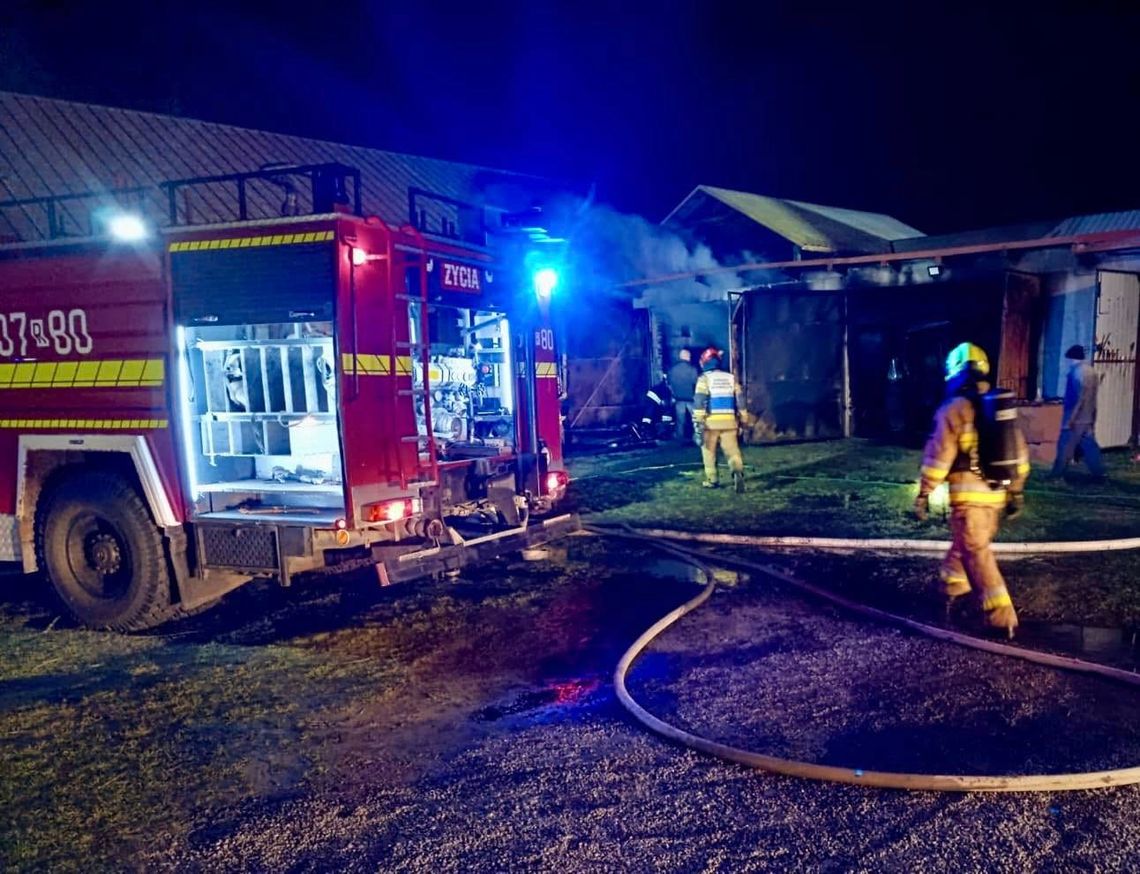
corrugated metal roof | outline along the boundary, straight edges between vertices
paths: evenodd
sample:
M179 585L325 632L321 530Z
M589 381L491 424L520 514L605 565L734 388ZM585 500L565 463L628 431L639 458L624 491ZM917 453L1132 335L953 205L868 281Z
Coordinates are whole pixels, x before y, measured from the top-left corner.
M1057 223L1053 220L1048 220L993 228L976 229L945 234L925 236L895 240L892 245L892 250L899 253L923 250L956 248L955 247L1040 239L1047 236Z
M1140 210L1122 211L1071 217L1058 224L1047 236L1068 236L1107 232L1140 230Z
M921 232L887 215L793 201L704 185L698 187L666 218L665 223L684 224L684 215L694 198L708 197L716 200L772 231L806 252L813 253L869 253L890 251L890 242L898 238L921 236Z
M899 239L920 236L922 232L900 221L889 215L794 201L786 201L792 205L864 232L872 236L891 241Z
M5 92L0 92L0 201L154 185L171 179L252 171L271 163L304 164L338 162L361 170L363 211L398 225L408 220L407 192L412 186L476 204L516 210L528 206L537 192L550 190L552 183L535 177L448 161L176 117ZM234 220L232 186L226 190L195 189L189 204L195 223ZM30 207L20 210L4 210L0 223L0 235L39 240L48 233L43 211ZM254 183L248 191L251 217L279 216L283 190L269 183ZM157 188L144 196L144 207L154 220L165 224L167 204ZM63 207L64 216L77 228L85 225L92 203L84 200Z

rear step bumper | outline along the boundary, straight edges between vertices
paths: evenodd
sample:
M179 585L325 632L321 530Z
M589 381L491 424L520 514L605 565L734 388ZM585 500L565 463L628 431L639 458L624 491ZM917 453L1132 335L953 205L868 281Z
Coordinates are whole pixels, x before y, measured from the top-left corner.
M433 548L406 553L394 558L378 561L378 572L383 584L403 582L423 577L460 569L468 565L489 560L506 553L539 546L581 529L577 514L565 514L541 520L533 519L525 526Z

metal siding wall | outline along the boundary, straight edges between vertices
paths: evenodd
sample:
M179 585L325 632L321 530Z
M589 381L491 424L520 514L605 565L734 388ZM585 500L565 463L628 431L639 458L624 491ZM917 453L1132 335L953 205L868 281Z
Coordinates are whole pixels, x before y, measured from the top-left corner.
M843 436L843 347L844 325L843 297L841 293L789 291L753 291L746 295L747 321L743 340L744 378L747 409L760 419L750 436L753 441L780 439L816 439Z
M1140 278L1133 274L1102 272L1099 276L1099 293L1096 312L1096 350L1093 356L1093 364L1101 379L1098 397L1096 436L1098 443L1105 447L1124 446L1132 437L1132 427L1135 404L1135 381L1137 361L1137 337L1140 320Z

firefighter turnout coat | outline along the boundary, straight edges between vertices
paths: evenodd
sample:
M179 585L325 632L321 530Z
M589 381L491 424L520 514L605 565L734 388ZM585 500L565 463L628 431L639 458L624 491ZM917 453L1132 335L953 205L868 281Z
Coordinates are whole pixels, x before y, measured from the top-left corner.
M1027 444L1019 429L1016 433L1017 449L1016 475L1008 486L992 484L982 476L976 463L979 443L976 406L968 397L956 396L943 403L936 413L934 430L926 445L921 470L920 497L928 495L944 481L948 482L952 544L939 570L944 593L951 599L978 590L990 624L1012 630L1017 624L1016 612L991 548L992 539L997 532L1010 493L1020 494L1029 471Z
M985 506L1003 508L1008 499L1007 487L993 486L973 468L970 457L978 451L978 437L975 406L968 397L956 396L943 403L936 413L934 430L926 445L922 464L920 494L928 495L944 481L948 481L950 506ZM1018 494L1022 491L1029 471L1028 452L1024 438L1018 430L1018 459L1017 474L1008 487L1008 491Z
M744 415L743 394L740 385L732 374L723 370L715 369L701 373L696 383L694 399L694 419L703 425L706 430L719 431L729 430L734 431L738 428L738 415Z

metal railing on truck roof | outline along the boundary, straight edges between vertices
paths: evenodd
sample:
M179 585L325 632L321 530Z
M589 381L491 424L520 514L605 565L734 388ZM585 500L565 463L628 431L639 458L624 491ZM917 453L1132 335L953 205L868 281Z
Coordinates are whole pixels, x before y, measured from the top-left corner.
M237 198L230 215L219 215L219 204L225 205L225 197L216 191L210 192L207 214L212 213L208 223L250 220L250 183L259 181L273 186L281 192L284 201L274 217L351 211L354 215L362 215L361 172L356 168L333 162L314 164L276 164L245 172L200 176L164 181L152 186L137 186L0 200L0 215L16 233L12 239L6 239L0 230L0 242L26 242L28 235L17 232L20 227L30 228L36 238L51 240L95 236L100 233L99 222L114 213L136 210L145 212L146 201L152 199L152 210L164 193L170 226L194 225L189 193L196 189L224 184ZM297 177L308 178L307 202L303 202ZM12 216L10 211L19 211L19 216Z

